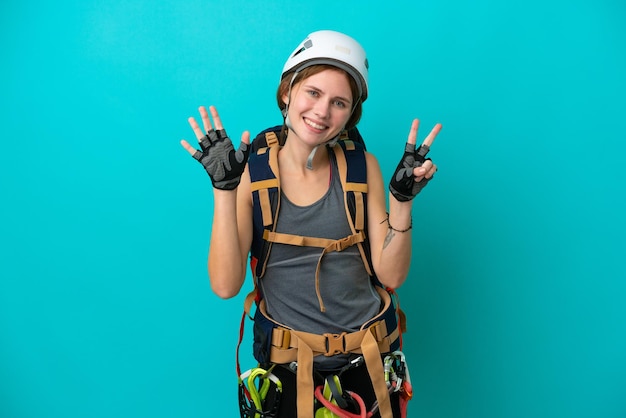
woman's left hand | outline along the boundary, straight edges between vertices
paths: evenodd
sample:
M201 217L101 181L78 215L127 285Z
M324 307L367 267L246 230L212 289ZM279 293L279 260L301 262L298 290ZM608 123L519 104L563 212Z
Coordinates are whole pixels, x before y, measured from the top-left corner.
M407 142L405 146L404 154L394 173L389 185L389 189L393 196L399 201L404 202L412 200L426 185L437 171L437 167L430 158L425 158L434 140L443 126L438 123L434 127L418 149L415 148L419 124L419 120L415 119L412 123Z

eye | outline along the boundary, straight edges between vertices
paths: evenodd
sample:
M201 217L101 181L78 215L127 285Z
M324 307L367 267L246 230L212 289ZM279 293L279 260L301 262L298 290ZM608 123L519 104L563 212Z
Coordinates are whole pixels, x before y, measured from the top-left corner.
M343 109L347 107L347 105L344 101L340 100L335 100L334 102L335 106L336 106Z
M307 92L310 96L315 97L319 97L319 92L316 90L311 90L313 89L307 91Z

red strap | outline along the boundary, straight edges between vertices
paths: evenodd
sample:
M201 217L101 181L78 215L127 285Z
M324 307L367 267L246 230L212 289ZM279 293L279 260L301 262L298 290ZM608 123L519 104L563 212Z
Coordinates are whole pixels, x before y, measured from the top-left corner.
M240 368L239 355L240 347L243 339L244 331L244 327L246 316L246 312L244 312L241 319L239 339L236 350L236 364L237 378L239 379L242 373ZM245 384L240 383L243 388L244 393L247 399L251 402L251 396L248 389Z

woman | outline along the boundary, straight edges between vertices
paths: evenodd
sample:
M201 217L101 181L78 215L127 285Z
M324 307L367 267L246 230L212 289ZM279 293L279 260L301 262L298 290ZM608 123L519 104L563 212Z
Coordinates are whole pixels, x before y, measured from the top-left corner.
M411 126L403 157L389 185L389 207L387 212L385 189L379 164L372 154L365 152L367 182L365 231L367 246L354 245L320 255L320 246L297 246L278 240L274 242L261 270L255 271L263 301L264 314L274 323L293 331L291 339L298 330L313 335L337 336L355 332L381 311L381 293L376 290L376 278L384 287L396 289L404 282L409 270L411 255L412 200L433 176L438 167L429 159L423 158L442 126L437 124L419 149L415 149L418 126L417 118ZM362 106L368 95L367 62L364 50L354 39L334 31L318 31L309 35L291 54L284 67L277 93L277 100L284 119L281 135L287 135L283 145L277 148L276 175L280 180L280 213L274 231L292 236L314 237L326 240L339 240L351 234L350 220L346 216L342 186L335 150L340 135L356 126L361 116ZM189 122L201 146L200 152L183 139L182 146L205 167L214 185L214 216L208 262L209 277L213 291L223 299L238 295L246 275L246 264L253 245L254 223L253 183L249 164L250 134L243 132L239 149L235 150L225 132L216 109L210 106L211 119L205 107L199 107L204 131L192 117ZM315 386L344 368L334 392L343 391L362 399L369 410L376 401L383 417L400 416L397 392L390 400L370 383L383 367L367 362L367 368L347 365L363 363L357 355L360 351L348 351L344 341L341 349L314 357ZM272 367L277 361L256 358L265 366L282 382L282 395L278 416L293 417L313 416L311 393L304 391L305 384L299 369L297 382L293 370L303 368L303 362L288 362ZM364 247L368 262L361 260ZM252 251L253 260L259 256Z

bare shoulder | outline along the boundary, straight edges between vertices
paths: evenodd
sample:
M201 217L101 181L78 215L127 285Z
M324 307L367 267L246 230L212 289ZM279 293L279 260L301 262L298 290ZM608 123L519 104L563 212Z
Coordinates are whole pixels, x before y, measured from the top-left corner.
M246 206L252 207L251 181L249 169L249 165L246 165L245 169L241 177L240 183L237 190L238 200L239 204L246 203Z
M365 151L366 163L367 167L368 183L370 186L376 182L382 182L382 174L380 166L378 160L374 154Z

